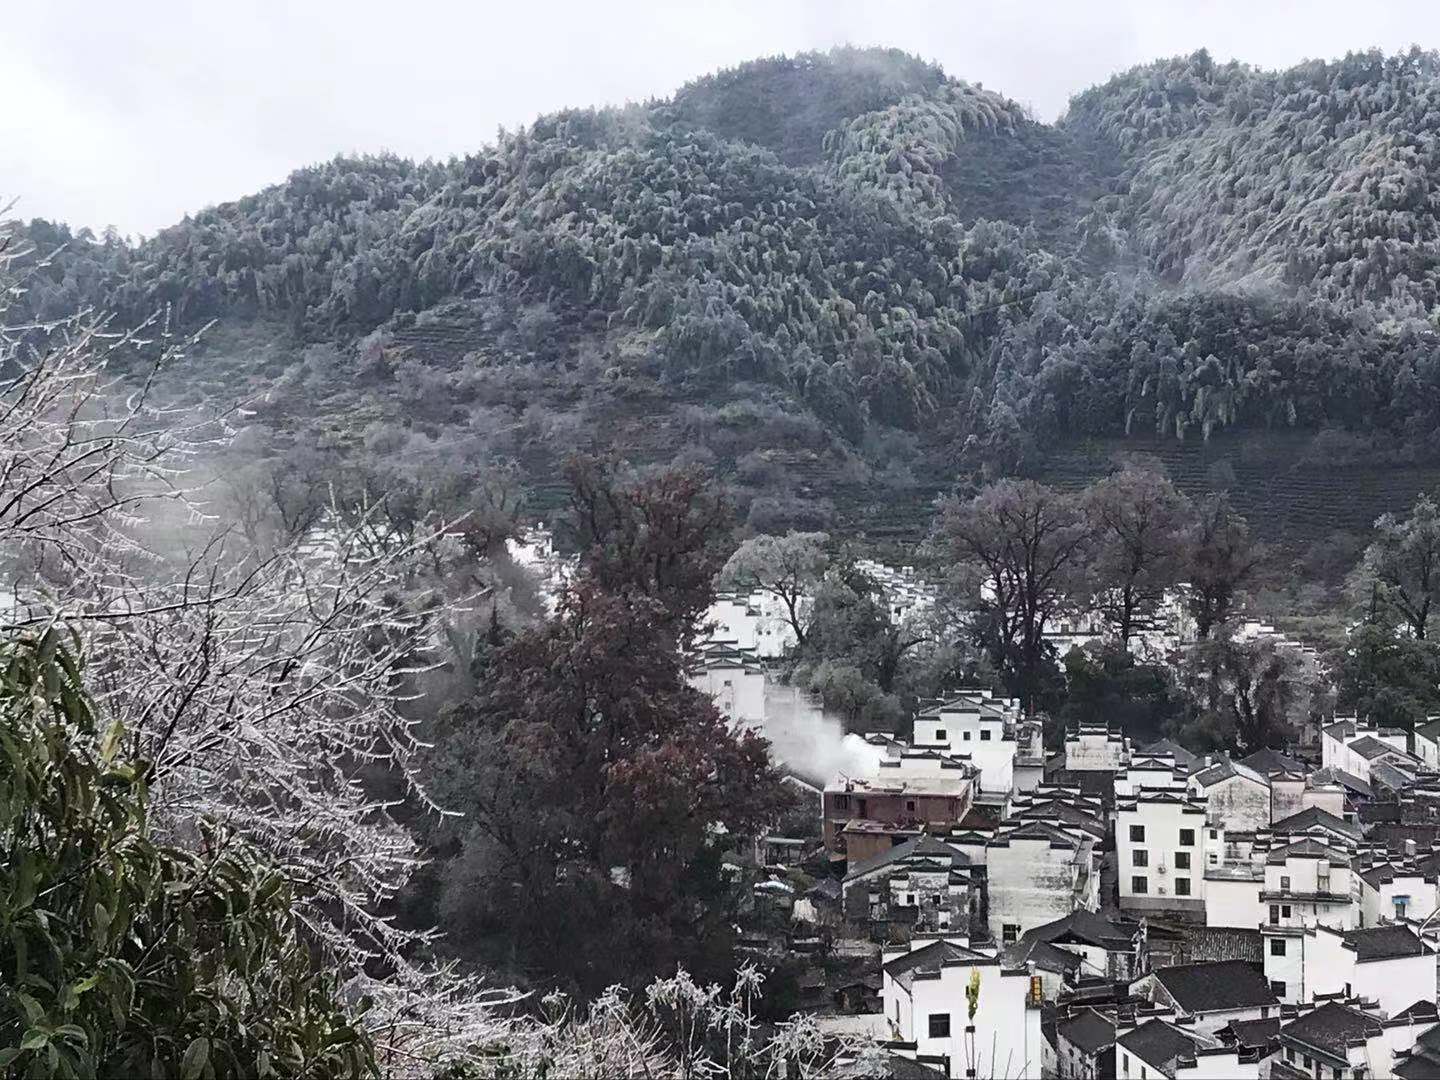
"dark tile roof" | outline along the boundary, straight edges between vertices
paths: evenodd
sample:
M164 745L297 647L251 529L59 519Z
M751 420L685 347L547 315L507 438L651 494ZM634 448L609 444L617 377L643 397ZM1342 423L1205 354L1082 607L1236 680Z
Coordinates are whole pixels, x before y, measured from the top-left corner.
M883 965L883 971L904 984L908 985L916 971L938 972L943 964L948 961L962 962L979 960L991 965L995 961L986 955L940 939L896 957Z
M1169 1024L1157 1019L1150 1020L1119 1037L1115 1042L1158 1068L1164 1069L1180 1055L1192 1053L1197 1041Z
M1372 961L1424 955L1430 951L1422 940L1406 925L1386 925L1369 928L1344 931L1342 936L1347 945L1355 949L1358 961Z
M1043 840L1049 842L1051 847L1066 848L1075 848L1080 845L1074 838L1063 830L1044 821L1032 820L989 841L988 847L1004 847L1013 839Z
M1198 756L1184 747L1170 739L1162 739L1142 746L1138 753L1145 754L1169 754L1173 756L1177 765L1183 767L1189 772L1203 760Z
M1363 836L1362 830L1357 826L1322 809L1311 806L1272 824L1271 829L1275 833L1300 832L1318 826L1358 842Z
M1242 1047L1266 1047L1274 1040L1280 1030L1281 1022L1278 1017L1240 1021L1231 1021L1220 1033L1223 1039L1227 1032L1236 1044Z
M1267 858L1267 865L1283 865L1288 857L1311 857L1328 859L1333 865L1350 866L1350 860L1343 852L1326 843L1309 837L1273 849Z
M1057 1036L1069 1042L1086 1055L1092 1055L1112 1045L1115 1041L1115 1026L1112 1021L1102 1016L1093 1009L1087 1008L1070 1019L1057 1024Z
M1028 931L1020 939L1060 943L1071 941L1112 950L1130 950L1138 926L1118 921L1111 915L1095 913L1086 909L1078 909L1061 918Z
M1276 750L1266 748L1257 751L1241 759L1240 763L1263 775L1276 771L1305 773L1307 770L1303 763Z
M1415 734L1422 735L1432 741L1440 740L1440 717L1428 718L1427 722L1415 728Z
M914 1060L896 1052L876 1047L862 1054L851 1063L835 1067L829 1074L837 1080L942 1080L945 1074L939 1069Z
M1219 961L1158 968L1153 973L1181 1009L1188 1013L1209 1012L1267 1006L1278 1006L1279 1002L1261 971L1246 961L1238 960Z
M1226 756L1221 758L1213 764L1194 773L1192 778L1204 786L1210 786L1237 776L1268 787L1269 783L1266 775Z
M1372 760L1389 753L1403 753L1392 746L1372 736L1365 736L1348 745L1351 750L1368 760Z
M1006 949L1003 955L1003 965L1008 968L1018 968L1029 962L1035 963L1038 968L1072 974L1081 968L1083 961L1079 955L1044 941L1022 939Z
M970 859L950 845L928 834L921 834L871 858L863 861L848 871L847 878L859 876L914 856L931 856L939 858L950 857L952 867L969 865Z
M1310 779L1314 784L1329 783L1338 784L1353 793L1369 798L1373 793L1373 788L1367 781L1344 770L1333 767L1327 767L1312 773Z
M1345 1058L1348 1045L1352 1041L1383 1032L1383 1027L1379 1021L1353 1008L1334 1002L1330 1002L1282 1026L1280 1033L1281 1040L1294 1039L1309 1046L1321 1049L1339 1058Z

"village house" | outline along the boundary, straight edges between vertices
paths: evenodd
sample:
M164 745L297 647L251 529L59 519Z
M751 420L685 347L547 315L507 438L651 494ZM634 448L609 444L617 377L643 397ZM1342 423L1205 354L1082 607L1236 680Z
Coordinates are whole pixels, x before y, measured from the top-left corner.
M1035 942L1047 944L1080 959L1077 977L1102 979L1107 981L1129 983L1143 976L1150 969L1146 923L1126 921L1116 913L1080 908L1052 922L1026 931L1020 939L1019 945Z
M1302 1003L1329 996L1361 997L1376 1002L1383 1015L1397 1014L1420 1001L1436 1001L1436 953L1404 924L1339 931L1323 925L1306 928L1298 933L1276 934L1266 929L1265 977L1275 995L1288 1003Z
M1131 798L1147 790L1183 790L1187 788L1189 773L1185 768L1178 764L1171 753L1159 754L1137 754L1114 778L1114 795L1117 800Z
M869 777L838 777L824 788L822 803L822 827L825 846L833 858L847 858L859 863L929 826L936 831L946 831L964 819L974 800L975 774L973 767L945 755L929 752L882 761L877 775ZM847 829L852 822L869 822L900 832L889 833Z
M1440 717L1427 717L1426 722L1415 727L1412 736L1410 748L1411 753L1430 769L1440 771Z
M968 934L971 917L980 904L981 882L972 881L970 860L956 848L937 837L923 834L857 864L852 864L842 883L842 906L847 921L853 924L896 924L911 932L956 931Z
M1192 774L1188 781L1189 790L1195 797L1205 799L1208 812L1215 818L1224 822L1228 832L1256 831L1271 824L1271 793L1268 777L1226 756L1210 760L1205 767Z
M949 1077L1008 1077L1017 1080L1039 1080L1042 1066L1041 998L1032 991L1032 975L1026 970L1005 969L996 953L969 947L964 938L912 941L908 950L886 950L882 955L882 1009L893 1039L914 1044L918 1054L949 1059ZM968 1017L967 989L978 983L977 1007L973 1022Z
M1030 759L1040 755L1039 746L1029 746L1039 725L1021 725L1018 703L1011 699L997 698L988 691L958 691L943 699L922 705L913 722L914 744L916 748L942 751L968 761L978 770L980 792L1010 794L1015 788L1015 762L1023 750L1018 736L1023 733L1027 743L1023 749Z
M1360 926L1375 926L1383 921L1424 920L1436 911L1440 904L1440 855L1433 851L1417 858L1414 842L1409 842L1406 853L1398 854L1388 850L1372 857L1372 861L1360 872Z
M1259 898L1268 908L1267 929L1282 929L1321 924L1342 930L1359 924L1358 886L1355 880L1351 860L1342 849L1307 838L1273 849L1266 858L1264 888Z
M1197 1049L1210 1043L1192 1030L1183 1029L1168 1021L1152 1017L1133 1027L1118 1029L1115 1048L1118 1070L1114 1075L1132 1080L1150 1080L1150 1078L1175 1077L1180 1062L1194 1058Z
M1129 740L1124 734L1105 725L1082 725L1067 733L1064 748L1063 768L1068 773L1116 773L1125 768L1130 759Z
M698 657L687 672L690 685L713 699L723 715L732 720L753 723L765 718L766 673L754 651L712 641L701 647Z
M1050 922L1079 908L1093 910L1099 907L1100 850L1095 838L1080 828L1062 826L1058 821L1024 820L1004 822L987 845L986 868L989 925L992 936L1003 945L1013 944L1024 932Z
M1205 909L1205 869L1208 864L1207 845L1221 842L1218 828L1213 839L1209 836L1206 803L1179 792L1153 791L1117 803L1115 835L1120 908L1135 910L1167 910L1203 916Z
M1188 1022L1198 1033L1211 1034L1234 1022L1268 1018L1279 1013L1279 1000L1270 988L1262 971L1241 959L1156 968L1134 983L1130 990L1157 1005L1174 1010L1178 1019Z
M795 635L782 599L768 593L743 594L726 592L717 594L703 620L711 627L709 637L711 641L750 651L763 660L781 658L795 643ZM802 618L809 600L802 600Z
M1056 1023L1056 1040L1057 1076L1063 1080L1101 1080L1115 1076L1115 1023L1112 1019L1086 1006Z

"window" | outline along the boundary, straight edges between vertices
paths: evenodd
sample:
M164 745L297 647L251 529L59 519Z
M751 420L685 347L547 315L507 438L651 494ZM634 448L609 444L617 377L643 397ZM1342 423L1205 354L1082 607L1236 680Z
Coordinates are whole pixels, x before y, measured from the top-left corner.
M1176 896L1187 896L1191 895L1191 880L1186 877L1177 877L1174 882Z
M835 799L835 808L843 810L849 808L850 798L848 795L838 795Z
M1133 852L1133 865L1136 867L1148 867L1148 852L1144 849L1135 849Z
M1286 984L1284 981L1270 980L1270 988L1273 994L1279 998L1283 998L1286 993Z
M1147 876L1132 876L1132 893L1139 894L1143 894L1148 893L1148 881Z
M1287 892L1291 890L1291 878L1287 875L1282 875L1280 878L1280 891Z
M981 730L980 735L981 741L991 741L992 733L990 730Z
M965 741L971 741L971 731L964 731L962 734L962 739Z
M906 810L912 812L915 810L915 800L906 800Z
M905 896L905 906L915 906L915 893L907 893Z
M1282 938L1271 938L1269 951L1272 956L1282 957L1287 955L1287 941Z
M1214 840L1218 838L1218 831L1215 829L1209 829L1209 839Z
M1286 1047L1284 1052L1286 1060L1293 1062L1295 1059L1295 1053L1294 1049L1290 1047ZM1272 991L1276 984L1272 982Z
M928 1037L933 1038L949 1038L951 1031L949 1013L928 1014Z
M1181 846L1195 846L1195 831L1192 829L1180 829L1179 834L1180 838L1179 842Z
M1273 904L1269 906L1270 924L1278 924L1279 920L1279 906Z
M1003 924L1002 929L1002 941L1007 944L1013 943L1018 940L1019 934L1019 924Z
M1175 866L1176 870L1187 870L1191 868L1191 857L1189 852L1175 852Z
M1145 827L1142 825L1131 825L1129 828L1129 837L1131 842L1144 842L1145 838Z
M1130 1066L1128 1054L1122 1053L1122 1074L1125 1078L1130 1076Z
M935 734L935 742L944 742L948 741L947 733L946 729L936 729Z
M1397 920L1404 919L1406 915L1406 910L1408 902L1408 897L1402 897L1396 896L1394 900L1395 915Z
M1281 905L1281 917L1287 920L1291 918L1292 910L1290 905Z

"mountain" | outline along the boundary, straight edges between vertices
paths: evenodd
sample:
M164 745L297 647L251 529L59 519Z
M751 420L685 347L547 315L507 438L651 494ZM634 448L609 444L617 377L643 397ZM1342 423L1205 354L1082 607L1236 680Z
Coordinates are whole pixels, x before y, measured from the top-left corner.
M757 528L840 523L878 535L916 536L934 494L983 476L1024 472L1076 483L1133 450L1160 457L1190 489L1232 487L1272 538L1310 545L1335 529L1355 531L1440 478L1440 243L1440 57L1362 53L1276 72L1194 55L1135 68L1078 95L1059 124L1039 124L1012 100L896 51L845 49L755 62L696 80L663 102L549 115L464 159L418 164L391 157L336 158L247 198L205 211L136 245L35 220L20 228L35 251L21 315L38 323L88 304L131 324L162 308L180 328L217 320L169 383L178 396L258 395L255 444L280 461L304 452L369 458L388 469L453 473L496 458L516 462L541 506L566 451L608 445L641 460L696 457L730 477Z

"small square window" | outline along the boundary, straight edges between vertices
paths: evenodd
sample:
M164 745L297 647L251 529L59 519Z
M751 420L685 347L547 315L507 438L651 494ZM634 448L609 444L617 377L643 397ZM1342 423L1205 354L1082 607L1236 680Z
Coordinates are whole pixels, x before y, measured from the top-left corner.
M1002 929L1002 939L1004 943L1009 944L1013 943L1018 940L1020 928L1018 924L1003 924Z
M1287 941L1282 938L1271 938L1269 951L1272 956L1282 957L1287 955Z
M1218 831L1215 829L1209 829L1209 839L1214 840L1218 838Z
M1148 880L1146 876L1132 876L1132 893L1139 894L1144 894L1148 893Z
M1287 892L1291 890L1291 878L1283 874L1280 878L1280 891Z
M939 1014L928 1014L928 1037L933 1038L948 1038L951 1032L950 1017L949 1012Z
M1191 829L1180 829L1179 834L1180 838L1179 842L1181 846L1194 846L1195 842L1195 830Z
M1283 998L1286 993L1286 984L1284 981L1270 980L1270 988L1273 994L1278 998Z
M1287 919L1291 918L1292 910L1290 905L1281 905L1281 914L1282 918Z
M992 736L992 732L988 730L981 730L980 735L981 741L991 741Z
M912 812L914 811L916 805L914 800L906 800L906 810Z
M1146 849L1135 849L1133 852L1133 865L1136 867L1148 867L1148 853Z
M963 741L971 741L971 731L964 731L962 734Z
M1181 877L1175 878L1175 892L1177 896L1189 896L1191 893L1191 882L1189 878Z
M1131 842L1144 842L1145 838L1145 827L1142 825L1131 825L1129 828L1129 837Z
M1191 868L1191 857L1189 852L1175 852L1175 866L1177 870L1186 870Z
M948 738L946 729L936 729L935 734L935 740L938 742L944 742L948 741Z

